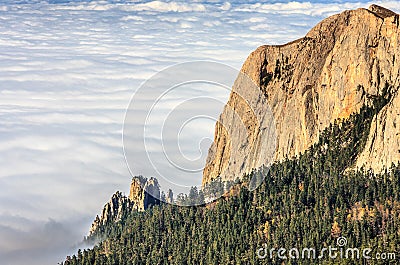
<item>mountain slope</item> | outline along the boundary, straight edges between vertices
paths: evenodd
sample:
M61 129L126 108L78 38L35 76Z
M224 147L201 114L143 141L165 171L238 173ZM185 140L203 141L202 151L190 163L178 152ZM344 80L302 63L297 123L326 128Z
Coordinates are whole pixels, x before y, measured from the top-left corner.
M344 237L347 241L347 248L372 248L371 257L379 253L397 253L400 242L400 166L393 167L390 173L379 175L366 174L362 172L350 172L342 173L364 147L372 119L380 109L363 107L360 112L341 122L336 121L322 132L318 142L296 159L274 163L269 170L261 169L252 173L250 177L263 178L264 182L253 192L248 191L246 182L236 185L236 195L222 198L206 206L190 207L162 204L143 211L133 211L116 223L109 223L103 227L101 234L91 236L88 241L102 239L93 249L79 251L77 255L67 258L63 265L110 264L177 264L339 264L397 264L398 258L388 258L371 262L362 258L331 258L326 254L321 259L312 258L282 259L276 255L257 255L259 248L273 249L289 248L315 248L320 256L322 247L337 247L337 238Z
M304 38L282 46L262 46L251 54L241 69L254 80L266 97L266 101L256 97L257 93L248 93L249 102L256 102L254 112L261 113L270 107L275 118L277 143L274 161L270 167L261 166L269 150L259 148L258 143L268 141L271 134L264 133L269 124L267 119L257 121L238 95L245 93L246 88L238 77L229 101L216 126L215 142L211 148L207 165L204 171L203 183L207 184L219 176L224 180L243 178L234 183L231 190L215 201L195 207L182 207L163 203L154 198L146 195L146 189L159 191L156 179L133 178L129 198L117 192L105 207L101 218L97 218L90 234L85 240L89 243L100 242L93 247L67 258L63 265L110 264L339 264L398 264L400 236L400 177L398 124L400 100L398 93L399 81L398 52L398 16L389 10L377 6L347 12L328 18L319 24ZM362 258L333 258L326 255L321 258L280 258L278 253L260 256L259 250L315 248L319 256L322 248L338 247L338 239L344 239L348 248L371 249L372 260ZM237 131L229 109L235 109L246 125ZM233 138L242 142L239 149L229 148ZM250 193L253 180L261 185ZM381 253L386 254L386 259L374 259ZM390 170L381 172L382 167ZM228 150L236 151L229 155Z

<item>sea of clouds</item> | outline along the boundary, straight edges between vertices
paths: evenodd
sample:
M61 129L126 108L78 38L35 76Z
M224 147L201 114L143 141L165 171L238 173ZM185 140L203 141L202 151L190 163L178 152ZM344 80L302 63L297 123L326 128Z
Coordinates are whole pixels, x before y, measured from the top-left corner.
M251 51L262 44L281 44L301 37L320 20L343 10L369 6L369 2L349 1L320 1L314 2L269 1L262 3L251 1L167 1L131 1L127 0L89 1L45 0L5 0L0 3L0 262L5 265L28 264L55 264L67 255L74 252L89 228L91 222L115 190L128 192L131 175L126 165L122 149L122 131L125 112L132 95L144 81L159 71L174 64L194 60L210 60L227 64L238 69ZM198 138L186 133L181 149L189 154L199 152ZM212 139L214 129L212 124L206 122L191 126ZM208 89L206 93L223 102L227 100L230 91ZM400 5L397 1L385 1L382 5L399 12ZM146 174L146 164L140 169L131 168L133 174ZM199 93L199 88L188 87L186 93ZM199 185L201 182L201 172L197 172Z

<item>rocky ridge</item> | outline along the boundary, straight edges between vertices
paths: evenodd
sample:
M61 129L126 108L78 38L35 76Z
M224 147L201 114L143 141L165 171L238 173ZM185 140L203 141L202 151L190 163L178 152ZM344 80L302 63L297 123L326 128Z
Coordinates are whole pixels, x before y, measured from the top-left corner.
M102 227L112 222L117 222L123 218L124 214L133 210L134 203L125 196L120 192L118 191L114 194L113 194L109 202L104 205L101 215L97 215L94 221L91 226L89 233L89 236L93 235L97 231Z
M159 199L160 197L160 188L157 179L153 178L148 179L141 176L136 176L132 178L129 197L127 197L122 193L118 191L114 194L112 196L109 202L107 202L103 208L101 215L97 215L93 223L89 232L89 236L93 235L103 227L103 226L120 221L126 215L133 211L144 211L152 206L160 203Z
M129 200L135 203L134 209L139 211L143 211L151 206L159 203L160 195L160 189L157 178L152 177L148 179L141 176L133 177L130 188Z

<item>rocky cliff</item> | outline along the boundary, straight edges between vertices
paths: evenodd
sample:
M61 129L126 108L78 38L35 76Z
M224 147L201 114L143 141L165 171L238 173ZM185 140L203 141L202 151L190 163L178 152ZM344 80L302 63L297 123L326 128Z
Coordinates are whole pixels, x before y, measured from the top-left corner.
M132 178L129 197L126 197L125 195L118 191L113 195L109 202L107 202L103 208L101 215L97 215L90 229L89 236L93 235L103 227L109 224L114 223L119 221L128 214L133 211L143 211L154 205L159 204L160 192L159 185L157 179L153 178L148 179L141 176L136 176Z
M93 223L89 232L89 236L92 235L102 227L110 223L117 222L122 219L126 213L132 211L134 203L121 193L122 192L117 191L110 200L103 208L101 215L97 215Z
M131 184L130 189L129 199L135 204L134 208L139 211L143 211L151 206L159 203L160 195L160 188L157 179L152 177L148 179L141 176L133 177Z
M320 132L336 119L349 117L351 113L358 112L363 105L371 105L374 98L379 97L388 88L392 96L390 101L374 119L366 148L357 159L356 166L365 166L378 171L400 160L399 126L400 100L398 93L400 69L399 24L399 14L373 4L367 9L360 9L348 11L327 18L314 27L305 37L284 45L272 45L261 46L251 53L243 65L241 72L249 76L266 98L265 102L260 102L259 97L255 92L247 102L255 102L250 107L255 114L270 109L274 120L274 125L252 119L247 106L241 102L237 92L245 93L246 89L238 79L234 85L226 107L216 125L214 141L210 149L203 175L203 185L220 176L224 179L234 179L267 162L265 153L271 150L257 148L260 142L271 141L271 135L260 133L267 126L275 126L275 144L273 160L280 160L286 157L293 157L304 151L318 139ZM246 132L236 130L230 109L236 112L246 126ZM233 140L241 146L235 154L230 153Z

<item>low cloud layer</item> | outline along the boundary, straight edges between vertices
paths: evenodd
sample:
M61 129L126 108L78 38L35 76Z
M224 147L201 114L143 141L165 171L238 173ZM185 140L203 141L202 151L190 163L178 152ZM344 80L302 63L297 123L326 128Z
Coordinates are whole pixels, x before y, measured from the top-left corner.
M0 239L0 264L55 264L68 254L72 253L89 228L91 221L115 190L128 191L131 177L124 160L122 149L122 128L125 112L133 93L145 80L166 67L177 63L194 60L210 60L228 64L238 69L251 51L261 44L281 44L301 37L320 20L342 10L369 6L369 2L328 3L324 1L312 2L271 1L261 4L245 1L208 1L187 3L183 1L110 1L6 0L0 4ZM198 138L185 131L182 141L183 153L194 157L199 150ZM204 120L198 133L212 138L213 128ZM210 89L208 95L225 102L229 93ZM399 12L400 5L397 1L384 1L382 5ZM143 168L132 168L133 174L145 174L147 165L143 163ZM189 88L188 94L198 95L198 88ZM197 180L201 183L201 172Z

